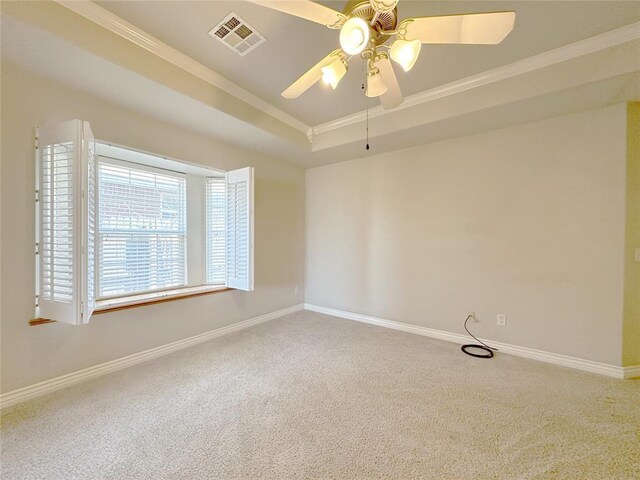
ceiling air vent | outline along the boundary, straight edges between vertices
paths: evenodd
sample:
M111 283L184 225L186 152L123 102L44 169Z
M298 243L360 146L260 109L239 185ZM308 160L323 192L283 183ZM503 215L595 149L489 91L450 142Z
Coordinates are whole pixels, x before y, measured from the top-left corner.
M240 55L244 56L261 44L267 40L264 37L235 13L233 11L209 31L208 34L215 38Z

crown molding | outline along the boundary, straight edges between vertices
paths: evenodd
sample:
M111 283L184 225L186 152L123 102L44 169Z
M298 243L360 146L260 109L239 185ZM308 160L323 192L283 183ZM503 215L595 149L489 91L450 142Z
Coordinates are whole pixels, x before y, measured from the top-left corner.
M362 111L311 127L232 82L218 73L107 10L90 0L54 0L59 4L139 46L261 111L281 121L287 125L305 134L312 145L319 135L363 122L366 118L366 112ZM636 22L620 28L579 41L468 77L405 97L404 102L396 108L387 109L377 106L369 110L369 119L380 117L426 103L524 74L632 41L640 38L640 22Z
M222 90L274 118L307 135L311 127L232 82L218 73L121 18L90 0L54 0L59 4L116 34L145 49L178 67Z
M640 22L636 22L617 29L582 40L505 65L406 97L403 103L394 109L385 109L381 106L377 106L369 110L369 119L379 117L422 104L527 73L547 67L585 55L623 44L640 38ZM321 134L366 121L366 115L365 110L332 121L317 125L312 128L314 138Z

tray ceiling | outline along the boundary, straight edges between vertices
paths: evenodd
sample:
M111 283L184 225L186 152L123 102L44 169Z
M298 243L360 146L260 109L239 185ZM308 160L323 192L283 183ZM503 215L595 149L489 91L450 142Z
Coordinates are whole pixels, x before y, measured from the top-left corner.
M368 103L361 91L362 72L359 58L350 61L350 70L335 92L320 82L298 99L288 100L281 97L281 92L310 67L338 45L338 32L307 21L242 1L168 1L156 2L136 1L99 1L98 4L217 72L252 93L311 126L320 124L364 110ZM437 45L424 45L416 66L407 74L395 68L405 97L463 78L620 27L640 20L640 2L634 1L423 1L400 0L398 7L400 17L510 10L517 11L516 25L510 36L499 46ZM232 10L261 32L268 40L245 57L239 56L206 33ZM341 11L346 2L319 2ZM371 98L369 105L374 106L379 103Z

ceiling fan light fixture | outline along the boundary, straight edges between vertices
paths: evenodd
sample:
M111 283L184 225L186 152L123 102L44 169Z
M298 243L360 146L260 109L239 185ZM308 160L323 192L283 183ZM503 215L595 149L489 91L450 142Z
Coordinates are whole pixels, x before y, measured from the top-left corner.
M356 55L362 52L368 44L370 36L370 27L362 18L356 17L351 18L345 23L340 32L340 44L344 52L350 55Z
M387 88L382 79L382 76L377 68L375 71L368 73L367 78L367 82L366 97L377 97L382 95L387 92Z
M323 81L334 89L336 89L337 85L347 72L347 67L345 63L341 58L336 58L332 63L328 65L321 68L322 76Z
M390 55L392 60L401 65L404 71L407 72L413 67L417 60L421 49L421 43L420 39L410 40L397 39L392 45L390 51Z

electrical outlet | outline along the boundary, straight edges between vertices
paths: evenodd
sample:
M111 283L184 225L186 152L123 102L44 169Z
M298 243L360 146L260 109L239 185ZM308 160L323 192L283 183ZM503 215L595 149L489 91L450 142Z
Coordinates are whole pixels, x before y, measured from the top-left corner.
M469 320L472 321L477 321L477 319L474 311L469 311L468 314Z
M507 320L507 316L504 314L498 314L497 317L497 325L500 326L506 326Z
M299 291L299 287L297 285L294 289L294 295L298 295Z
M636 248L635 251L635 262L640 262L640 248Z

